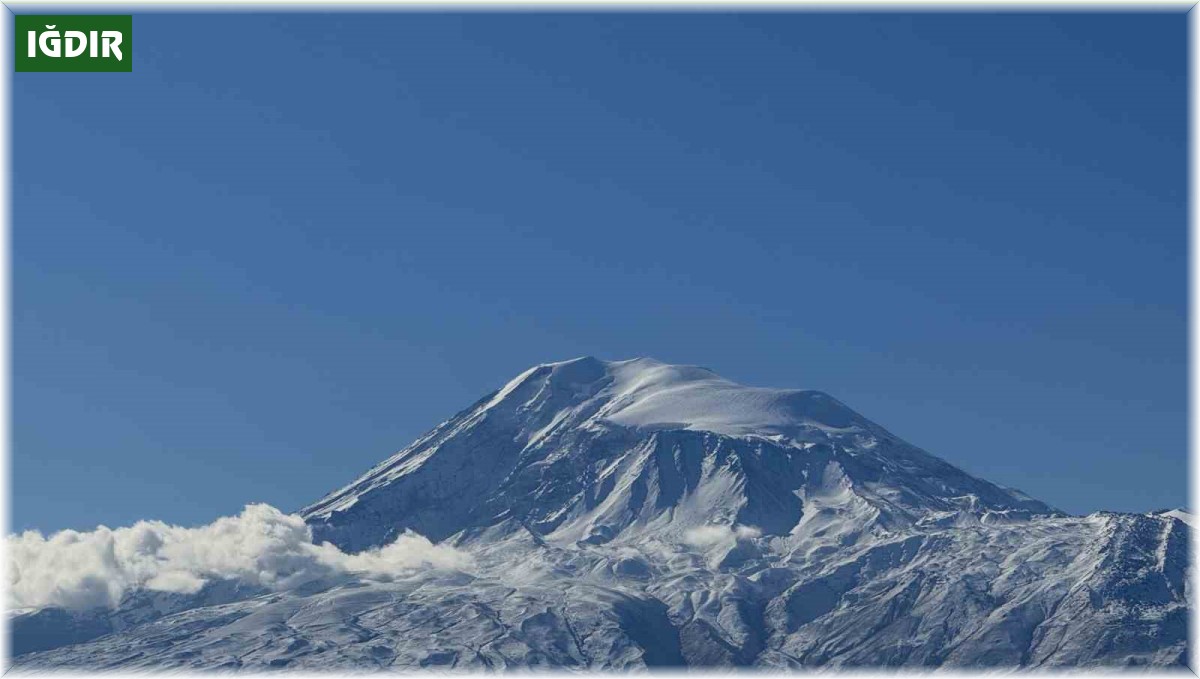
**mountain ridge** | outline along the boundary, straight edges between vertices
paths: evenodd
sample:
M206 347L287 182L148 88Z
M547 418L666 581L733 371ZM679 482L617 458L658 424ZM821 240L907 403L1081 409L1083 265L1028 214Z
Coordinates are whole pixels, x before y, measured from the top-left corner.
M428 497L443 511L463 519L453 526L417 521L410 528L439 539L493 518L474 516L475 509L463 505L490 498L492 509L566 515L571 507L507 507L498 493L528 485L540 496L568 493L560 502L579 501L578 493L609 497L603 481L611 470L595 463L598 458L617 464L630 449L642 451L639 472L652 465L660 483L692 489L704 449L714 447L732 455L735 463L763 471L779 462L790 469L773 469L796 483L789 489L770 485L761 492L775 498L787 515L799 520L799 509L791 496L816 469L808 469L825 456L837 457L841 471L852 470L859 488L883 491L892 510L884 520L920 520L914 510L1062 513L1041 502L974 477L909 444L822 391L744 387L700 367L675 366L644 358L607 362L585 357L532 367L343 488L300 511L319 536L354 551L383 543L387 534L349 538L342 526L354 525L361 534L366 516L381 512L389 518L419 509L411 498ZM576 478L557 481L547 477L545 466L568 466ZM491 464L490 475L467 483L469 467ZM785 517L767 516L769 534L790 528ZM393 500L409 497L407 509L386 508ZM419 481L429 475L443 492ZM463 471L461 475L435 472L446 467ZM591 476L598 480L593 485L575 483ZM764 501L764 496L748 496L744 502ZM586 460L571 450L588 449ZM487 460L476 459L486 449Z
M46 611L15 620L14 630L35 630L18 668L421 669L637 669L651 667L859 668L863 667L1036 668L1186 667L1190 516L1182 512L1070 516L1022 493L977 478L895 436L822 391L742 387L706 369L641 359L608 362L585 357L530 368L348 483L305 508L300 515L312 541L364 559L413 531L462 556L446 566L390 571L367 578L345 573L291 587L223 596L219 603L176 596L147 614L144 595L125 598L141 608L76 614L56 638L52 631L64 616Z

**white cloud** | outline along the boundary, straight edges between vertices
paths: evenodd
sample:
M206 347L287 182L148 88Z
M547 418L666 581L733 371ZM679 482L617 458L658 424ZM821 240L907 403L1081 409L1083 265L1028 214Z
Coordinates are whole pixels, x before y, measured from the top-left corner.
M690 529L685 532L683 540L688 545L705 549L721 545L731 546L738 541L760 537L762 531L756 527L741 525L733 526L714 524L710 524Z
M352 574L379 580L420 569L469 567L468 557L449 546L435 545L420 535L408 531L388 546L351 555L328 543L314 546L310 529L299 516L286 514L266 504L251 504L238 516L221 518L197 529L174 526L157 521L141 521L130 527L112 529L102 526L87 532L67 530L45 536L36 530L9 536L6 543L10 565L9 606L15 608L58 606L73 609L115 606L127 591L143 588L160 591L195 593L210 579L233 579L252 585L279 590L331 575Z

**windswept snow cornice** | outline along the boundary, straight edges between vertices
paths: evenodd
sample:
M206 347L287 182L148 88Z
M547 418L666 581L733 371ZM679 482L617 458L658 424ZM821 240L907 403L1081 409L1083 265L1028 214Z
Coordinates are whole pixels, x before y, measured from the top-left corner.
M511 398L523 396L520 387L535 377L544 377L546 386L555 391L564 402L589 398L600 399L606 403L596 412L596 419L617 425L645 429L676 429L711 432L731 436L762 435L785 435L801 428L814 428L837 431L852 431L876 427L831 396L820 391L750 387L735 383L703 367L667 364L651 358L605 361L590 356L539 365L524 372L496 393L484 409L491 408Z

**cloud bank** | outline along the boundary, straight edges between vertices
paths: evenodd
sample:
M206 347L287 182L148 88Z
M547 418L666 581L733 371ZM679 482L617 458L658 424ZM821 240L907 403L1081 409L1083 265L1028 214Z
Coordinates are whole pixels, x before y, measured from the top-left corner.
M384 579L421 569L469 567L469 558L452 547L434 544L416 533L406 532L388 546L351 555L328 543L314 545L310 529L298 515L286 514L267 504L250 504L238 516L221 518L210 524L190 529L157 521L141 521L130 527L112 529L102 526L87 532L66 530L46 536L35 530L7 537L10 582L9 603L10 608L40 608L50 606L78 609L116 606L127 591L139 589L194 594L211 580L236 580L243 583L277 590L332 576L353 575L371 579Z
M682 538L685 544L705 549L720 545L731 547L739 541L757 538L761 536L761 530L755 527L742 525L732 526L713 524L709 524L687 530Z

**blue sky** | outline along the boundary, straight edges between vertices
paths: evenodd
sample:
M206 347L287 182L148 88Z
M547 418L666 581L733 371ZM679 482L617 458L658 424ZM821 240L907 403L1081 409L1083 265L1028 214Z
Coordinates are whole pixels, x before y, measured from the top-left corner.
M152 518L198 524L261 500L292 511L332 490L532 364L587 354L613 359L643 356L706 366L743 384L823 389L913 443L989 480L1021 489L1066 511L1148 510L1186 503L1186 15L691 14L445 15L398 14L136 15L133 74L15 74L13 82L13 529L83 528Z

